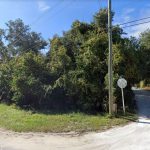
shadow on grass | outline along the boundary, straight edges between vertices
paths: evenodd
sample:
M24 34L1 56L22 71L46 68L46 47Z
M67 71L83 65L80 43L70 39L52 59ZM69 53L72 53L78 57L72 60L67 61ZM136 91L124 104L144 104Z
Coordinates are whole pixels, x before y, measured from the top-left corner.
M137 119L136 114L135 112L127 112L125 116L122 112L123 111L118 111L118 114L116 114L112 116L111 116L106 112L97 112L99 111L91 112L83 111L75 109L62 110L50 109L37 109L30 107L32 106L28 107L22 107L24 108L14 105L10 105L19 110L22 110L26 112L30 112L32 114L37 114L52 115L63 115L67 114L65 115L81 114L89 116L95 116L104 117L112 119L116 118L120 119L122 119L120 118L125 119L129 121L134 121L135 123Z
M59 108L36 108L29 105L18 106L14 105L14 107L16 107L18 109L23 110L27 112L29 112L33 114L37 114L52 115L60 115L67 114L65 115L70 114L76 114L74 113L78 114L79 113L84 115L95 116L108 116L108 113L96 110L86 111L87 110L82 110L79 108L80 109L76 108L64 108L64 110L61 108L57 109Z
M81 114L89 116L108 116L108 114L103 112L89 112L78 110L71 110L63 111L49 110L34 110L36 111L32 111L32 113L42 114L47 115L63 115L67 114L65 115L69 114L67 115L72 114Z
M127 120L131 122L137 122L138 118L138 116L136 112L134 111L132 112L126 112L126 114L123 114L123 112L120 112L114 116L117 118L121 118Z
M62 109L56 110L58 109L36 109L29 107L31 108L25 109L27 108L17 107L17 109L23 110L27 112L31 112L33 114L37 114L52 115L63 115L67 114L65 115L70 114L81 114L91 116L107 116L109 115L105 112L106 113L102 112L94 111L89 112L76 109L60 110Z

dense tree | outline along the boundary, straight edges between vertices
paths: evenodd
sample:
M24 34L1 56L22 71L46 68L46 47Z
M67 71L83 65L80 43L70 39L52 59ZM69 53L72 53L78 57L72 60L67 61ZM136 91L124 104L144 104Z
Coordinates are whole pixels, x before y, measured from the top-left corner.
M2 102L11 103L12 101L12 96L11 87L11 83L10 85L12 78L12 72L13 74L12 69L12 63L8 62L7 63L5 62L1 62L0 65L0 101Z
M132 39L125 39L127 38L123 39L122 43L120 44L113 45L113 50L114 56L113 60L114 78L114 89L115 101L119 106L122 105L121 98L121 94L120 89L117 85L117 81L120 77L124 77L127 81L128 83L126 88L124 89L125 101L126 106L128 106L128 108L133 109L135 105L134 104L133 95L134 97L134 95L131 89L132 85L137 82L139 77L138 70L138 63L136 55L137 52L133 44Z
M8 58L8 51L5 45L3 39L4 41L5 35L5 31L2 29L0 29L0 55L1 61L2 61L6 62Z
M50 41L50 49L46 56L39 53L47 44L40 34L31 31L30 27L24 24L22 20L9 21L7 24L7 30L0 30L0 55L1 59L0 66L0 100L5 102L14 103L22 107L26 105L30 107L39 108L47 108L57 110L65 110L69 109L80 110L88 112L103 112L108 110L108 65L108 44L107 25L108 27L107 9L102 9L94 15L93 22L89 23L81 22L77 20L72 23L71 29L63 33L63 36L60 37L56 35ZM120 76L122 76L127 79L129 85L125 89L125 98L126 105L130 109L134 108L133 97L133 93L131 89L131 86L143 79L149 79L148 70L149 72L149 46L146 44L149 39L149 31L144 32L141 36L139 41L135 38L125 38L121 35L125 34L119 26L113 26L113 57L114 83L114 99L120 109L121 101L121 96L120 89L118 88L116 83ZM6 39L7 43L3 43L4 39ZM113 11L111 16L114 16Z
M12 56L18 55L22 53L29 52L31 51L36 53L40 52L40 50L44 49L47 44L45 40L42 38L40 33L32 32L29 26L30 25L25 25L21 19L18 19L14 21L11 20L7 23L6 24L7 27L5 33L5 39L6 39L8 44L7 47L8 52L9 50L9 55Z
M107 29L108 25L108 12L107 8L103 9L100 9L99 12L94 15L94 24L99 27L105 30ZM114 12L112 12L111 14L112 16L112 20L114 16Z
M107 24L107 9L103 9L94 16L94 23L88 24L83 22L77 21L73 22L72 27L70 30L64 33L63 37L54 37L51 41L51 48L49 54L50 60L49 65L50 63L51 70L55 71L56 81L54 85L55 88L59 88L63 89L67 96L72 98L76 104L79 109L86 111L102 111L107 110L108 103L107 94L107 65L108 47ZM116 101L121 99L117 92L118 88L117 87L116 82L120 75L124 75L124 76L129 82L129 87L126 92L126 96L131 96L126 104L128 105L130 100L132 104L132 100L131 81L135 78L137 63L136 58L134 58L136 50L133 43L131 39L122 38L123 30L117 26L113 26L113 39L114 47L113 45L114 55L114 71L115 77L114 82ZM132 70L130 66L134 67Z
M141 33L140 40L140 44L141 48L140 49L139 54L140 66L139 64L141 72L142 75L141 80L146 80L147 84L149 84L150 82L150 31L149 29L145 31L146 32Z
M147 30L142 33L141 33L140 37L140 41L141 45L148 49L150 49L150 29L147 29Z
M52 90L50 89L51 77L50 73L48 70L46 66L45 59L42 55L37 55L33 53L30 52L18 57L13 60L12 59L13 69L13 74L11 82L11 90L13 93L12 100L13 100L18 104L22 106L24 105L28 105L34 107L40 107L40 104L46 99L46 95L48 91L49 92L48 90Z

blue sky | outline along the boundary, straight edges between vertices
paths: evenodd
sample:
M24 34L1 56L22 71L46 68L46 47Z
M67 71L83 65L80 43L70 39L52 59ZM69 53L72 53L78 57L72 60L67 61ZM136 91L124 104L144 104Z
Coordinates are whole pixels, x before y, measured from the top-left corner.
M42 33L42 35L45 39L52 38L54 34L62 35L62 32L67 30L70 28L73 21L78 19L78 20L86 22L92 22L92 16L101 8L107 6L107 0L0 0L0 28L5 28L5 24L8 20L12 20L20 18L27 24L31 25L32 30ZM150 16L150 0L112 0L112 8L115 13L114 24L126 22L141 18ZM147 29L150 25L150 24L146 24L138 26L125 29L129 36L134 36L138 37L139 33Z

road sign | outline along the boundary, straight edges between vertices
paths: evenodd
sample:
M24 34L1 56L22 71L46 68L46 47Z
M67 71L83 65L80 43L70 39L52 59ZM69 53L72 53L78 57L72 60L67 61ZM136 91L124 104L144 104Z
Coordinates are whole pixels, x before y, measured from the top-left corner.
M124 100L124 96L123 87L124 89L127 85L127 81L123 78L120 78L117 82L118 85L121 89L122 96L122 100L124 115L125 113L125 107Z
M125 88L127 86L127 82L124 78L120 78L117 82L118 86L121 88Z

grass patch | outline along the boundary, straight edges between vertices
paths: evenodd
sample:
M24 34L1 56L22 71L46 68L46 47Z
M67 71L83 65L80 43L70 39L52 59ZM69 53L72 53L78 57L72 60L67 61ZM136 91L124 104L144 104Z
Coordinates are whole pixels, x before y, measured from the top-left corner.
M21 110L13 106L9 106L2 104L0 104L0 127L18 132L56 132L54 133L63 132L70 132L68 131L82 132L95 131L104 130L113 127L113 126L125 124L132 120L136 120L136 115L134 114L129 114L129 112L126 116L120 115L119 116L110 118L108 114L102 115L88 115L81 113L58 114L52 114L32 113L31 111L27 111Z

